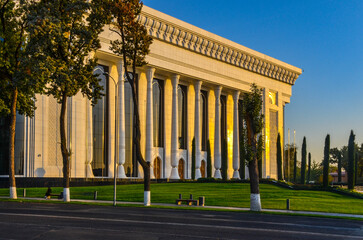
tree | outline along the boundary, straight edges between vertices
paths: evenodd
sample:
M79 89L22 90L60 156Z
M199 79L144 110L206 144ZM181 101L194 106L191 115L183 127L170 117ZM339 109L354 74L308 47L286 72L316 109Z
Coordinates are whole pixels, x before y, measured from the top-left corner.
M69 183L70 163L71 150L66 147L67 139L65 125L65 117L68 99L80 92L95 104L102 94L103 89L99 84L99 78L93 74L94 69L97 65L97 59L91 56L100 46L100 42L98 36L107 20L103 15L105 8L101 0L85 1L87 0L41 0L32 8L28 17L29 21L29 43L27 47L27 52L32 55L31 68L30 70L38 75L40 79L48 80L45 92L48 96L52 96L61 104L60 123L61 149L63 161L63 191L64 201L70 201Z
M284 171L284 179L286 179L288 181L292 181L293 177L294 161L294 153L298 148L293 144L286 144L285 147L285 152Z
M259 179L258 160L262 155L262 147L263 143L262 139L263 119L264 117L262 113L262 90L257 88L256 84L251 84L251 93L245 93L243 100L243 118L246 124L246 142L245 146L246 152L246 158L248 162L249 173L250 181L250 190L251 194L250 199L250 211L261 211L261 206L259 186Z
M306 166L306 159L307 155L306 146L306 137L304 137L303 140L301 156L302 156L301 161L301 179L300 183L303 184L305 184L305 180Z
M246 164L245 157L246 159L245 152L246 154L245 147L245 127L243 117L243 104L241 104L241 111L239 111L239 139L240 155L240 159L239 171L241 180L246 178L245 173L245 168Z
M348 189L353 190L355 185L355 181L354 183L355 177L355 145L354 140L355 142L355 136L353 132L353 130L351 130L351 131L348 144Z
M311 154L309 151L308 158L308 166L307 179L307 183L309 183L311 179Z
M35 82L31 74L26 67L25 62L31 57L25 53L26 41L28 37L27 30L28 22L27 15L29 11L29 7L33 4L33 1L27 1L1 0L0 3L0 88L0 115L9 119L9 144L8 148L9 166L9 191L11 199L17 199L15 176L15 132L17 112L22 115L33 116L35 108L35 92L39 83Z
M294 150L294 167L293 178L293 182L296 183L297 175L297 152L295 148Z
M280 133L278 133L277 142L277 168L278 176L278 180L283 180L282 169L282 161L281 144Z
M330 135L328 134L325 139L324 155L323 164L323 187L328 187L329 181L329 161L330 143Z
M144 4L139 0L116 0L111 2L110 8L115 21L112 22L110 30L115 33L120 38L114 41L111 41L111 45L110 49L116 54L122 57L124 69L126 73L131 71L131 74L126 74L126 80L130 83L134 105L134 125L135 135L133 141L136 151L136 158L139 164L142 166L144 174L144 205L150 205L150 163L145 160L142 155L140 142L141 138L139 108L139 104L137 94L136 78L130 76L136 76L136 68L146 65L145 57L149 52L149 48L152 42L152 38L148 35L145 27L139 23L137 19Z
M208 138L207 145L207 177L210 178L212 177L212 169L211 154L210 141Z
M341 180L341 170L342 166L343 150L339 150L338 148L334 148L330 149L330 162L333 163L337 163L338 167L338 181L340 184Z

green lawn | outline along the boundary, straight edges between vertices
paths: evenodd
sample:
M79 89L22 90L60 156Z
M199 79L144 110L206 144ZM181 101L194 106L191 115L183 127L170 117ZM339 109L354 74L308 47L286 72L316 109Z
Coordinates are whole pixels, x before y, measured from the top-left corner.
M314 211L344 213L359 214L363 214L363 200L334 193L323 191L291 190L268 184L260 184L261 198L263 208L278 209L286 209L286 199L290 199L290 209L295 210ZM183 194L183 198L188 198L189 194L193 194L194 198L201 196L205 196L207 206L249 207L249 184L243 183L159 183L151 185L151 200L155 203L174 203L179 193ZM71 198L78 199L93 199L93 192L98 190L98 200L113 200L113 186L97 186L95 187L71 187ZM143 184L132 184L130 185L117 185L117 200L122 201L143 202ZM47 188L27 188L27 197L43 197ZM0 196L8 196L8 189L0 189ZM62 191L62 188L52 188L53 194ZM22 189L18 189L18 196L22 196Z

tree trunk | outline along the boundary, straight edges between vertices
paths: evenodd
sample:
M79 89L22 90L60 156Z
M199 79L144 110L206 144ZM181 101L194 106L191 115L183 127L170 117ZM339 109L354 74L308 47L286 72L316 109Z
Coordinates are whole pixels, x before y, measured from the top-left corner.
M14 88L13 92L13 96L11 106L11 114L10 125L9 130L10 128L9 141L9 186L10 198L13 199L17 199L16 185L15 176L15 138L16 118L16 107L18 92L17 88Z
M60 127L61 145L61 149L63 161L63 199L66 203L70 201L69 180L69 155L66 144L66 136L65 121L65 117L67 105L67 98L66 94L63 94L62 99L61 107L60 122Z
M256 139L257 137L254 132L252 126L252 122L251 118L246 117L248 143L252 148L253 155L253 159L252 160L250 159L248 166L249 166L250 188L250 210L253 211L261 211L260 191L259 190L259 178L258 159L257 152L258 150L257 143Z
M143 157L141 153L141 146L140 142L141 138L140 124L140 120L138 108L138 101L136 91L136 82L135 78L130 84L132 88L132 94L134 105L134 129L135 135L133 139L135 148L136 156L137 161L139 162L143 169L144 175L144 205L146 206L150 206L151 202L150 189L150 162L146 162ZM135 74L132 75L135 76Z

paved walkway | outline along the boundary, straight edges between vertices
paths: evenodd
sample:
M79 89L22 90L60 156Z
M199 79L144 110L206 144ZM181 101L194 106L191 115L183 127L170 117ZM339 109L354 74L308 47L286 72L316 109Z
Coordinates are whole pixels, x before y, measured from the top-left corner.
M359 218L363 219L363 215L355 214L332 213L323 212L303 211L284 210L274 209L262 209L262 212L271 213L287 213L307 215L321 216L342 217L348 217ZM181 205L162 203L152 203L152 206L177 207L203 208L206 209L226 210L245 211L249 211L249 208L230 207L216 206L206 206L202 207L198 206L191 206ZM75 199L71 199L71 202L90 203L103 203L112 205L114 201L98 200L93 200ZM60 201L57 199L32 198L28 197L18 197L18 199L36 200L41 201ZM143 205L143 202L125 202L117 201L116 204L119 205ZM9 198L7 197L0 197L1 198Z

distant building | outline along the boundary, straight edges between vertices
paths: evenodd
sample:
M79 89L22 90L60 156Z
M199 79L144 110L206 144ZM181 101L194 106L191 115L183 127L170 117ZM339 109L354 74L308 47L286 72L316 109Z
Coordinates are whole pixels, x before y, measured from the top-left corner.
M154 40L147 58L148 65L137 70L139 108L141 124L141 143L143 154L147 161L151 162L153 178L191 178L192 140L195 136L196 148L196 178L206 177L207 140L210 140L213 171L214 177L221 178L221 145L226 139L228 146L228 178L239 178L239 133L238 126L240 106L244 93L249 91L251 83L255 83L263 89L265 124L263 132L265 143L262 167L262 178L277 178L276 149L277 133L281 135L283 145L284 127L284 107L290 100L293 85L301 73L301 69L245 47L148 7L145 5L139 20L145 27ZM71 178L100 177L110 178L114 176L113 166L115 159L118 163L118 178L142 177L142 170L136 162L132 147L133 127L133 102L131 96L129 83L123 81L124 73L120 63L121 59L109 50L110 40L117 38L107 27L100 36L102 47L96 54L99 59L99 67L95 68L95 73L108 73L100 76L101 82L105 89L105 95L93 108L88 100L80 94L68 100L67 119L68 146L71 151ZM59 122L60 106L52 97L38 94L36 104L37 108L34 118L18 116L16 127L16 175L26 177L62 177L62 160L60 146ZM8 175L8 123L6 119L0 119L0 175L4 176ZM117 104L118 118L115 120L115 94L119 100ZM115 82L121 81L118 94L115 90ZM115 121L119 127L115 132ZM115 140L119 141L115 148Z
M342 170L341 175L341 182L339 183L347 183L348 180L346 171L344 170ZM329 173L329 175L333 178L332 182L334 183L338 183L338 172L332 172L334 173Z

